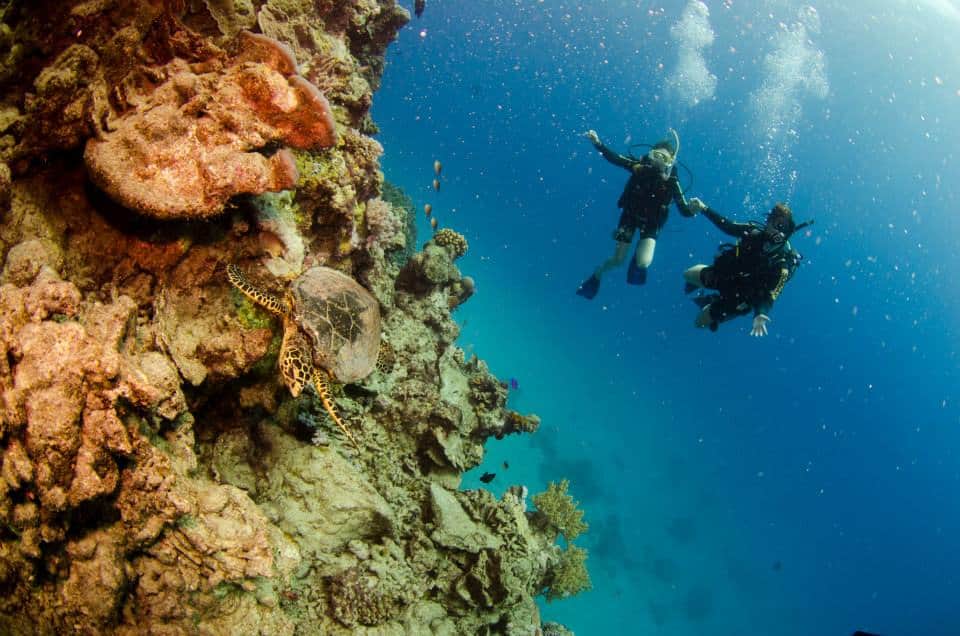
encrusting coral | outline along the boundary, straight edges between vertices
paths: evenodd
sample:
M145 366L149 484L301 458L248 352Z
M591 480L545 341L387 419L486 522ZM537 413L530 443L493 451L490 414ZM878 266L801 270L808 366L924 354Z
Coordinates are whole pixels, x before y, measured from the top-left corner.
M370 138L369 106L383 68L383 50L409 15L392 0L223 2L37 0L0 11L0 58L20 66L0 73L7 100L0 110L0 225L0 523L0 633L192 634L535 633L542 625L534 596L574 593L583 559L554 545L559 530L526 506L526 488L511 487L500 500L485 490L461 491L461 473L482 463L488 439L535 431L540 419L507 409L507 391L482 360L461 351L451 311L473 293L476 284L454 264L467 242L430 240L416 253L412 210L383 187L379 143ZM381 319L371 345L341 361L324 356L312 311L328 288L301 288L321 267L337 271L370 294ZM322 396L293 399L275 367L303 352L294 380L317 380L305 363L331 371L339 383ZM183 174L150 173L179 149L213 171L182 193ZM292 182L291 157L299 174L295 191L236 197L235 193L263 191L246 162L282 169L273 185ZM358 448L348 454L324 432L327 411L348 422ZM266 289L233 289L223 272L234 262ZM324 91L331 107L306 126L298 118L320 115L308 81ZM247 297L281 311L283 332L271 315ZM98 143L121 148L111 165ZM292 48L295 64L275 41Z
M229 198L237 194L284 190L295 186L299 177L290 151L281 150L268 157L258 151L273 143L307 149L331 146L336 142L335 126L326 98L311 84L296 74L296 61L286 47L272 38L243 31L232 46L236 53L199 61L175 59L135 84L147 90L132 88L125 96L127 110L111 118L103 131L87 142L84 157L93 181L124 206L161 219L205 217L220 213ZM197 73L197 66L211 70Z

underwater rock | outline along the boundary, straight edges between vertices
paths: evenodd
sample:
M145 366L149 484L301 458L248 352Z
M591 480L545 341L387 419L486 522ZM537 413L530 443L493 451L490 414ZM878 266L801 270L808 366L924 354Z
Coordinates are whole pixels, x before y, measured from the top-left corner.
M0 163L0 212L4 212L8 209L10 202L12 176L9 166L5 163Z
M157 336L183 376L191 385L198 386L207 380L234 377L249 369L268 353L273 337L269 321L254 328L228 328L236 313L229 293L225 288L218 294L208 293L205 287L213 277L216 265L209 260L215 255L197 252L181 262L170 275L171 284L156 297L155 305Z
M299 443L275 427L259 427L259 435L269 449L269 466L263 482L258 485L258 501L270 508L274 523L297 543L306 558L315 558L340 550L354 539L377 539L391 533L394 523L394 512L386 501L371 484L365 474L333 450Z
M199 72L187 60L176 59L151 73L162 80L155 87L146 83L140 94L127 96L132 107L111 120L109 128L87 142L84 158L92 180L118 202L131 209L161 219L207 217L221 213L228 199L237 194L284 190L295 186L298 176L293 156L284 149L268 157L256 151L275 143L306 149L329 146L336 142L335 128L327 101L315 87L295 73L296 63L279 42L243 31L237 39L237 56L205 61L215 71Z
M259 231L259 240L265 254L263 261L265 268L275 277L289 279L295 278L303 269L306 256L306 245L297 223L297 218L301 212L291 191L285 191L278 193L265 193L253 199L252 204L256 212L256 218Z
M473 522L456 499L455 494L436 484L431 484L430 488L431 500L435 529L431 535L432 539L440 545L478 554L481 550L496 549L502 545L502 541L480 525Z
M231 38L241 31L252 28L256 25L257 13L253 0L204 0L207 9L216 22L221 33Z

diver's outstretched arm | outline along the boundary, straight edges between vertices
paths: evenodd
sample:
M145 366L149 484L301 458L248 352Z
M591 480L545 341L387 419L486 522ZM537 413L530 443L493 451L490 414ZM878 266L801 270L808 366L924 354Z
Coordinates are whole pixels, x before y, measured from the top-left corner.
M688 201L684 194L677 175L676 167L674 166L672 170L671 180L672 188L672 199L683 216L688 217L694 217L702 208L690 204L695 200L699 202L699 199L692 199Z
M625 169L631 170L636 161L626 156L613 151L603 144L595 130L589 130L585 135L606 160Z
M722 231L727 234L738 238L742 237L749 233L753 226L745 223L738 223L730 220L720 214L710 207L706 207L703 211L703 215Z

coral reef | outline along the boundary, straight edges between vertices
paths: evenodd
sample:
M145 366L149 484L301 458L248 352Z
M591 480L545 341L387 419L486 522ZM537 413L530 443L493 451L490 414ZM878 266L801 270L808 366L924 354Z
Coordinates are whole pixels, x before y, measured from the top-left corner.
M473 294L476 284L453 263L467 249L464 237L446 230L416 254L412 206L384 185L368 110L383 67L383 50L409 16L392 0L319 1L40 0L0 9L0 80L7 96L0 112L0 516L0 634L189 634L534 633L542 626L535 596L561 597L584 588L583 551L556 547L558 528L527 509L525 487L511 487L499 501L486 491L460 491L461 472L481 464L488 439L536 431L540 419L506 408L507 391L481 360L455 345L459 329L450 312ZM291 395L276 369L289 353L283 335L297 334L317 354L316 289L304 289L317 271L335 272L365 289L379 314L378 339L348 360L313 360L334 374L322 391ZM282 322L227 281L231 263L275 296L291 289L292 308ZM335 433L331 412L357 432L356 449Z

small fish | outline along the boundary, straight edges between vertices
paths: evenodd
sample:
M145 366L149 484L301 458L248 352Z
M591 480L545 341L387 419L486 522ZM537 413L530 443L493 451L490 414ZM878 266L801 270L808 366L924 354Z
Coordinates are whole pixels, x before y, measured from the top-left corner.
M509 469L509 465L508 461L504 460L502 464L504 470L505 470Z
M435 216L430 219L431 229L436 230L438 226L438 222Z
M517 390L519 387L518 381L514 378L510 378L509 383L509 388L513 390Z
M440 187L440 183L439 179L434 179L432 183L433 187L435 191L439 191Z
M440 176L442 169L442 164L439 160L435 160L434 163L434 169L436 176Z
M496 473L486 472L479 478L481 482L486 483L490 483L496 477Z
M424 11L426 3L426 0L415 0L414 7L414 11L417 18L421 17Z
M425 216L429 218L432 212L432 205L428 203L424 205L424 208Z

